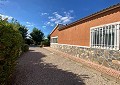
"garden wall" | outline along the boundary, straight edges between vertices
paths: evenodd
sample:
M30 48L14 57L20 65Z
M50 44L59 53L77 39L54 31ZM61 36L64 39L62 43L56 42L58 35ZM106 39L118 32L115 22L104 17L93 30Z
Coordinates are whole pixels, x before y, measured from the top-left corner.
M67 53L76 57L77 57L90 61L98 64L103 65L107 67L113 68L114 69L120 71L120 51L112 50L100 49L96 48L92 48L82 47L70 45L60 44L51 44L51 47L60 51Z

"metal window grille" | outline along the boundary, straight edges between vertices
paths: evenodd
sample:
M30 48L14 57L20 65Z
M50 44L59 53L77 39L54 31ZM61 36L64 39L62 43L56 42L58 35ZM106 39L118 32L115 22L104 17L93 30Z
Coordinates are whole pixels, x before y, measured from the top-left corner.
M92 27L90 30L90 35L91 37L90 40L91 38L90 42L90 46L93 48L97 48L108 49L119 50L119 36L120 26L120 22L115 22L117 23L113 23L99 26L95 27Z

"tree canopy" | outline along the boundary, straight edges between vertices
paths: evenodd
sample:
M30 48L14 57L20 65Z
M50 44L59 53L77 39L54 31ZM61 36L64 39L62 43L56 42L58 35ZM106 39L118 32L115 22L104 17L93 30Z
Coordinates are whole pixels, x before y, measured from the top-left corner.
M22 36L24 40L27 38L27 33L28 29L24 26L21 25L19 28L20 29L18 29Z
M28 30L26 26L20 24L17 20L13 19L12 18L11 24L15 27L13 28L17 28L22 36L25 42L26 37L27 39L27 36L28 32L27 34Z
M44 33L40 30L36 28L33 28L33 30L30 34L31 37L34 41L36 45L40 44L44 38Z

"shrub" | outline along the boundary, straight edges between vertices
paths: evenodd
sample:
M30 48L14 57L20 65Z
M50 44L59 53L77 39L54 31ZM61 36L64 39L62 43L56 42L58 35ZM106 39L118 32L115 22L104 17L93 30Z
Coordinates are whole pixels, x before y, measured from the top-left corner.
M5 85L7 81L8 79L9 81L10 74L11 76L13 70L15 66L15 62L19 55L20 55L21 47L23 43L23 39L21 35L17 29L16 28L15 29L13 25L8 22L4 20L0 19L0 85Z
M44 39L44 41L42 41L42 45L46 46L50 46L50 41L48 39Z
M29 45L27 44L23 44L22 47L22 52L27 52L29 49Z

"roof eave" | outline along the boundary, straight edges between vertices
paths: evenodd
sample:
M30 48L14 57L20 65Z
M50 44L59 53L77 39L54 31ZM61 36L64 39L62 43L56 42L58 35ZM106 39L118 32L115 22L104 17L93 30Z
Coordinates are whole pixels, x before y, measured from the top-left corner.
M61 30L62 30L69 27L77 24L83 21L98 15L109 11L117 8L120 7L120 3L116 4L118 5L114 5L100 11L95 13L83 18L76 21L67 25L60 29Z
M59 25L58 23L52 31L51 30L50 36L52 34Z

